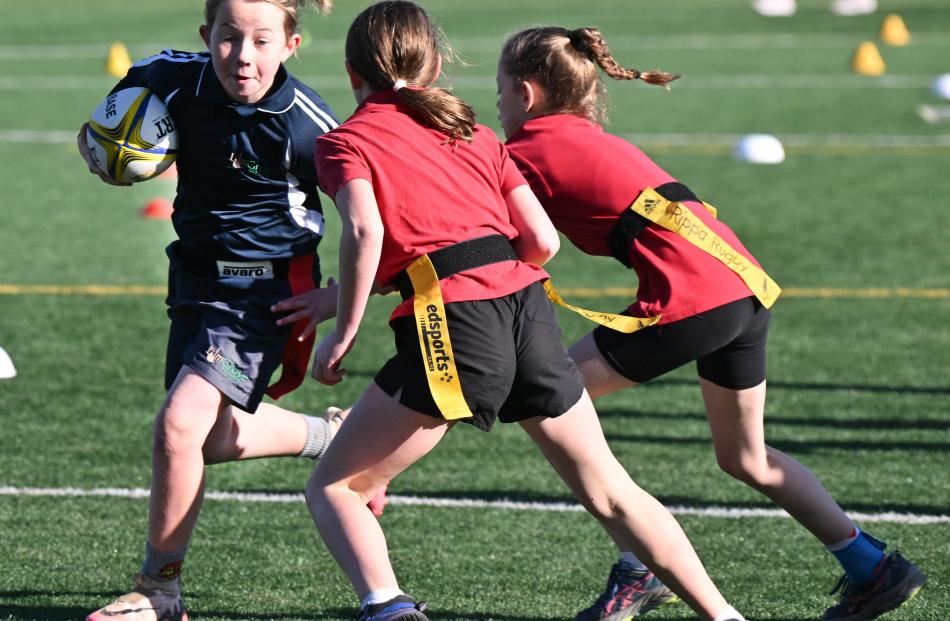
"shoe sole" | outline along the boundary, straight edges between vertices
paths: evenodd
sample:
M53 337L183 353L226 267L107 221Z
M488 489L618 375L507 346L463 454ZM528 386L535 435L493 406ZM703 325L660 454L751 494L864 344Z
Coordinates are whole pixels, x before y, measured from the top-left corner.
M898 608L910 600L918 594L926 582L928 577L916 567L912 567L905 579L877 599L885 600L876 604L872 602L866 608L855 615L835 619L834 621L869 621Z
M654 600L649 601L643 606L639 610L634 616L637 617L644 615L651 611L669 606L675 604L681 603L683 601L676 595L670 592L669 596L665 596Z
M671 593L669 596L663 596L657 599L648 600L644 603L639 603L616 612L601 619L598 621L630 621L635 618L643 615L653 610L677 603L681 601L679 597Z
M901 606L918 594L926 582L928 578L925 574L916 567L912 567L905 580L898 584L888 593L889 597L888 600L876 606L869 606L870 610L862 611L863 616L857 617L862 621L868 621L897 608Z
M108 613L104 613L100 611L97 611L87 616L85 621L115 621L117 615L113 615ZM157 621L190 621L187 612L183 612L180 618L176 619L169 616L160 617Z

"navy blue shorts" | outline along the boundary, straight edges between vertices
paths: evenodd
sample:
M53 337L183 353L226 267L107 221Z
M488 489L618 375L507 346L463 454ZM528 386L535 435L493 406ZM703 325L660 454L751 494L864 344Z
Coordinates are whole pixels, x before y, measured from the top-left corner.
M170 388L183 366L189 367L211 383L235 405L245 411L254 413L266 392L275 397L290 390L268 392L268 385L275 370L283 363L285 375L302 361L305 372L312 342L301 344L291 337L294 327L276 325L279 315L270 310L271 305L290 296L315 287L319 280L319 264L314 256L268 262L275 273L263 279L245 264L227 262L220 268L215 261L211 266L183 260L175 242L166 249L170 259L167 312L171 322L166 357L165 388ZM300 384L287 381L281 380L281 388L291 390ZM304 267L306 278L300 278L300 268L290 270L295 261Z
M637 383L649 381L694 360L700 377L722 387L737 390L754 387L766 379L766 344L770 311L766 309L752 296L708 310L678 321L646 328L630 334L626 334L604 327L598 327L593 332L594 341L606 361L621 375Z
M446 318L463 394L474 417L461 420L487 432L497 419L503 422L514 422L539 416L555 417L567 411L579 401L584 391L583 378L564 347L554 311L541 283L537 282L515 293L499 298L446 304ZM390 396L398 396L400 404L427 415L442 418L429 390L414 318L406 315L392 321L397 353L378 372L374 381Z

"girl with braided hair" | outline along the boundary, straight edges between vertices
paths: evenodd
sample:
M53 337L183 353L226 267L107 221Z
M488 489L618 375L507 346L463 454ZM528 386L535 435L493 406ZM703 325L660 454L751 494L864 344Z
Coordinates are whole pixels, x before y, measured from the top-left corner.
M499 116L510 153L557 228L586 254L611 257L636 272L639 282L636 299L623 313L641 319L642 328L627 334L600 326L569 348L592 399L645 382L695 360L718 463L723 470L767 496L804 526L836 556L845 571L841 601L827 610L824 619L871 619L902 604L920 589L927 576L897 552L884 553L885 544L858 529L806 466L765 443L763 422L766 390L765 346L771 305L781 291L732 231L715 216L715 211L630 143L603 131L606 101L599 70L617 80L638 80L665 87L679 75L624 68L612 57L599 29L544 27L525 30L510 37L503 48L497 71ZM576 618L580 621L628 619L670 599L666 588L627 546L612 534L621 551L604 593Z
M360 621L425 621L425 605L401 590L390 562L384 533L365 503L394 477L431 451L454 425L462 421L487 432L497 420L521 425L585 506L607 529L656 563L654 567L704 619L741 619L716 589L675 519L659 502L638 488L611 454L579 373L563 346L554 313L541 284L548 277L541 266L559 249L558 234L495 134L475 121L473 109L452 93L434 85L442 69L441 35L421 6L401 0L374 3L355 18L346 36L346 68L358 107L346 122L317 140L316 161L321 188L334 200L342 218L339 294L335 328L327 332L315 352L313 374L321 383L336 384L344 379L343 360L353 346L370 292L376 287L397 287L403 299L390 316L396 350L352 409L311 478L306 496L316 527L360 599Z

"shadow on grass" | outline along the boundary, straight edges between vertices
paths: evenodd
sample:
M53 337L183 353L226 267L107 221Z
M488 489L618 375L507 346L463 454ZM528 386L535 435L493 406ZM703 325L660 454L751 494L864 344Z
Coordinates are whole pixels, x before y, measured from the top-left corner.
M838 429L849 430L853 429L868 430L923 430L950 431L950 417L921 419L907 418L898 418L880 419L867 417L861 418L837 419L817 417L792 417L769 413L767 404L766 423L768 427L794 426ZM631 422L649 420L664 422L679 421L707 421L705 412L668 412L628 410L612 408L598 409L598 417L603 418L629 418Z
M882 441L863 438L856 438L851 440L789 440L767 439L768 445L785 452L800 455L826 449L860 451L895 451L936 452L940 453L950 451L950 442L929 442L914 440L902 441L888 440ZM651 435L638 433L626 434L610 433L605 435L610 442L627 442L657 445L711 445L711 440L708 436L696 437L676 437Z
M950 386L894 386L874 384L842 384L818 382L797 382L768 379L768 386L770 390L799 390L832 391L908 394L933 395L950 395ZM672 379L659 379L640 385L638 389L646 389L651 387L674 386L698 386L698 380Z
M99 605L113 600L125 593L120 591L106 592L11 590L0 592L0 619L9 619L19 621L76 621L83 619ZM276 612L272 611L252 612L237 610L215 610L203 608L199 606L189 606L189 613L204 619L213 618L220 618L232 620L278 620L351 619L353 615L352 608L337 608L325 610L311 610L287 612ZM35 600L66 596L88 599L89 605L83 607L37 603L31 605L15 602L22 599Z
M554 494L532 493L522 489L490 491L480 490L453 490L444 492L398 487L398 482L390 488L390 493L397 496L406 496L437 499L460 499L490 502L532 503L550 504L555 503L571 505L577 505L577 510L582 511L575 498L568 493ZM924 515L950 515L950 505L934 505L878 502L858 503L850 502L844 507L845 511L868 513L894 513ZM746 501L732 501L713 500L690 496L673 496L656 494L655 497L666 506L683 506L693 508L718 508L725 507L739 509L776 509L776 505L763 496L762 500Z

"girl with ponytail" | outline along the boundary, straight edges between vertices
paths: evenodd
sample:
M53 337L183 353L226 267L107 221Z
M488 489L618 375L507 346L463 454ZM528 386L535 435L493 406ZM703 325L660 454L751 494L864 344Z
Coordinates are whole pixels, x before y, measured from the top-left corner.
M316 159L321 188L334 200L342 219L339 293L335 328L325 335L315 354L313 375L320 382L331 385L344 380L343 360L354 343L370 291L387 287L399 289L403 299L390 318L397 351L358 400L310 480L306 496L316 527L360 598L360 621L426 620L424 604L401 591L389 560L384 533L365 503L388 482L435 447L452 426L461 421L488 432L495 421L520 423L589 511L611 532L656 564L656 569L708 620L731 609L713 585L679 525L661 504L637 487L611 453L578 372L562 344L554 313L541 282L548 278L541 266L557 252L560 239L547 216L493 131L476 123L471 107L447 91L433 86L441 70L440 35L424 10L410 1L390 0L371 5L354 20L346 39L346 68L359 107L349 120L317 140Z
M647 326L628 334L600 326L571 346L570 354L584 376L586 388L593 398L643 383L695 360L718 463L727 473L758 490L794 517L839 559L847 578L840 602L826 610L824 619L871 619L904 603L920 589L927 576L896 552L885 554L883 543L860 531L806 467L763 441L766 386L765 349L770 309L781 290L713 210L633 145L604 131L605 97L599 71L616 80L637 80L666 87L679 75L623 68L611 55L599 29L546 27L520 31L505 42L497 71L500 119L510 153L557 228L586 254L612 257L637 273L639 284L636 299L624 312ZM639 615L670 599L669 589L652 573L658 569L614 535L622 555L611 571L606 592L576 617L577 621L606 621Z

